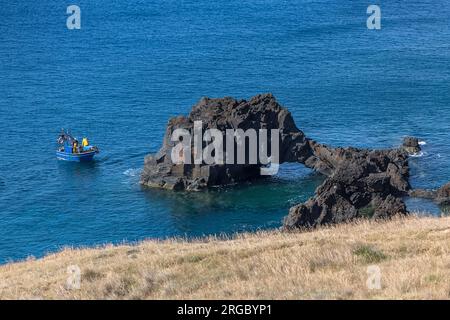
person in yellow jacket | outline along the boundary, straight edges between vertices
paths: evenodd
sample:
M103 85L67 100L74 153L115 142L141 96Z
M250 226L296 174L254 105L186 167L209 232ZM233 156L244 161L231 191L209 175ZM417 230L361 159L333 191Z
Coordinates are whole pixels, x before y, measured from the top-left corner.
M72 153L78 153L78 141L76 140L74 140L73 143Z
M82 147L86 147L89 146L89 142L87 138L84 137L82 140Z

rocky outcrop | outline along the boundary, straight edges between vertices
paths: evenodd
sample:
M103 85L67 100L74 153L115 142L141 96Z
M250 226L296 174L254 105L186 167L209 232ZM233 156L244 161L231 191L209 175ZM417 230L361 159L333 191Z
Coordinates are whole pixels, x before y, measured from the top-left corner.
M435 199L440 205L444 205L446 206L450 205L450 182L449 182L437 190Z
M415 137L405 137L403 141L403 143L402 147L407 153L412 154L416 154L420 152L421 150L419 142L419 139Z
M270 93L253 97L249 101L230 98L214 99L204 98L194 106L188 116L175 117L169 120L161 149L156 155L147 156L141 178L141 185L164 188L175 190L199 190L213 186L224 185L254 179L261 178L260 170L266 165L258 161L251 164L211 164L190 162L174 163L171 156L175 149L175 142L170 141L175 129L185 129L190 135L194 134L196 121L201 121L202 125L200 130L203 134L207 129L217 129L224 134L227 129L279 129L279 163L288 162L298 162L327 176L326 180L316 191L315 196L304 203L291 208L284 222L284 228L310 227L322 224L339 222L359 217L387 217L397 214L407 214L402 198L410 189L408 178L408 154L420 151L418 140L414 138L406 138L402 147L394 149L380 150L359 149L350 147L346 148L334 148L307 138L303 132L297 128L289 111L278 104L275 98ZM195 148L189 148L174 152L184 159L196 159ZM203 140L202 147L207 144Z
M420 189L410 190L409 195L413 197L417 197L431 199L441 206L450 206L450 182L440 188L435 190L428 190Z
M182 116L173 118L169 120L165 134L162 147L156 155L150 155L145 158L144 170L141 176L141 183L147 186L178 190L198 190L214 186L231 184L242 181L261 178L260 169L264 165L258 162L250 165L248 160L245 164L207 164L203 162L198 164L194 163L195 155L194 138L191 142L191 154L183 154L183 157L191 159L190 164L183 163L179 164L173 162L171 155L176 143L170 140L176 129L186 129L192 136L194 132L194 122L202 121L201 135L208 129L218 129L225 135L226 129L253 129L257 130L264 129L279 129L280 148L279 146L280 162L308 162L312 167L316 167L320 171L326 171L330 169L326 164L320 164L314 157L309 141L305 136L296 126L289 111L278 104L271 94L255 96L248 101L229 98L215 99L203 98L192 109L187 117ZM207 143L203 141L201 146L205 147ZM248 158L248 148L246 148L246 158Z
M336 223L361 217L379 218L408 213L402 197L409 190L407 156L402 150L361 150L350 148L345 151L346 155L342 157L343 161L316 191L315 196L304 203L292 207L284 221L284 228L289 229L303 227L313 227L323 224Z

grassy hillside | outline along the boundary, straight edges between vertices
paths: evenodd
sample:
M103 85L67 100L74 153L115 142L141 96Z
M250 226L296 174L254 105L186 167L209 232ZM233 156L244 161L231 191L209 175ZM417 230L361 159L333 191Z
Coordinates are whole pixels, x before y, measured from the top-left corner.
M346 299L367 298L371 299L388 298L450 299L450 218L422 218L411 217L385 222L361 222L325 228L309 232L281 233L277 231L238 235L234 239L224 240L209 238L188 242L183 240L147 241L135 246L108 246L90 249L67 249L39 260L32 260L0 266L0 298L63 299L85 299L106 298L135 299L188 298L251 299L255 298L292 299ZM381 289L369 289L367 285L368 271L380 267ZM80 272L80 289L75 289L77 282L76 270L78 265ZM75 272L72 276L67 268Z

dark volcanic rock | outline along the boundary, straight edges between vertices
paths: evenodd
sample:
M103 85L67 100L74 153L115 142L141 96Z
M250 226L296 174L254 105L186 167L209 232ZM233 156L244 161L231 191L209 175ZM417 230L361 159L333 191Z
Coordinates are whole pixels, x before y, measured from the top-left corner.
M431 199L435 201L438 205L443 206L449 206L450 204L450 182L440 188L436 190L427 190L421 189L411 190L409 193L410 196L415 197Z
M333 173L316 191L316 195L305 203L292 207L284 221L284 228L288 229L300 227L313 227L323 224L336 223L362 217L379 218L408 213L402 198L409 188L409 184L407 180L407 170L399 170L407 167L407 156L400 150L375 151L351 149L351 156L347 157L345 161L335 168ZM393 166L398 169L393 170Z
M448 183L437 190L436 195L436 201L441 205L450 205L450 182Z
M406 208L401 197L408 193L410 187L408 180L408 152L417 150L419 143L413 138L407 138L401 149L374 150L351 148L332 148L309 139L297 128L289 111L278 104L271 94L257 95L248 101L229 98L215 99L204 98L193 108L187 117L176 117L169 120L161 149L156 155L147 156L141 179L142 185L178 190L198 190L209 187L229 184L261 177L260 169L263 165L259 162L244 165L232 164L182 164L173 163L171 155L175 145L170 139L175 129L182 128L193 134L195 121L202 121L202 133L208 129L218 129L224 133L226 129L280 129L279 162L298 162L329 177L317 189L314 197L303 203L291 208L284 222L284 228L307 227L350 220L359 217L387 217L397 214L407 214ZM193 147L190 154L179 153L183 159L194 159Z
M242 165L234 164L220 164L208 165L203 162L199 164L177 164L173 163L171 157L172 149L176 144L170 140L175 129L182 128L193 134L195 121L203 121L202 133L209 129L219 129L223 134L228 129L240 129L244 130L251 129L280 129L280 163L297 161L304 162L313 156L309 141L305 136L296 126L289 111L278 104L271 94L254 96L250 101L228 98L216 99L202 98L198 104L194 106L187 117L179 117L173 118L169 121L164 138L162 147L156 155L146 156L144 169L141 178L141 183L148 186L179 190L183 189L190 190L199 190L207 187L223 185L260 178L260 169L263 165L259 163ZM328 169L326 165L321 165L312 159L310 164L319 166L324 170ZM195 154L183 155L193 159ZM190 150L194 153L194 147Z
M407 152L410 154L415 154L420 152L421 150L419 143L419 139L415 137L405 137L403 141L403 143L402 148Z

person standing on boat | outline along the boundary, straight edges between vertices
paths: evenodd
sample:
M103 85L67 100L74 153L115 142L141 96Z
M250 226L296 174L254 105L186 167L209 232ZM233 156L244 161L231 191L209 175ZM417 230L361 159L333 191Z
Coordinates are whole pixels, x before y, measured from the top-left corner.
M85 136L82 140L82 146L83 148L89 146L89 142L87 138Z
M73 141L73 145L72 152L74 153L78 153L78 141L76 139Z

